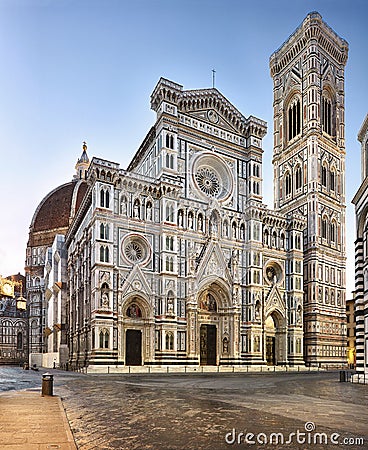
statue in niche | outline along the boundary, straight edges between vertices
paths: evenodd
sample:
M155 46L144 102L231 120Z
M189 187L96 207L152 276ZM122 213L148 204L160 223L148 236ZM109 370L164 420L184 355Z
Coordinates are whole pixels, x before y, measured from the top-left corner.
M146 219L150 221L152 220L152 206L150 202L147 203L146 214Z
M189 213L188 218L188 228L193 229L193 217L192 213Z
M126 197L124 197L121 199L120 210L121 214L125 216L127 213L127 202Z
M210 229L210 233L213 235L217 235L218 227L216 218L213 214L211 217L209 225Z
M229 347L229 342L227 337L224 337L223 342L223 353L228 353L229 350L228 345Z
M169 298L168 300L167 309L167 314L172 316L173 314L174 316L174 308L173 299Z
M201 214L198 218L198 230L202 231L203 229L203 220Z
M142 314L140 308L134 303L130 305L127 310L127 316L131 318L138 318L142 317Z
M101 299L102 305L104 307L109 307L109 298L107 293L103 291Z
M261 306L259 301L257 301L255 307L255 318L256 320L260 320L260 312Z
M181 227L183 227L183 212L181 209L178 214L178 225Z
M139 203L137 200L134 202L133 213L134 218L139 218Z
M296 322L297 324L301 324L302 322L302 309L300 305L299 305L297 309L296 316Z

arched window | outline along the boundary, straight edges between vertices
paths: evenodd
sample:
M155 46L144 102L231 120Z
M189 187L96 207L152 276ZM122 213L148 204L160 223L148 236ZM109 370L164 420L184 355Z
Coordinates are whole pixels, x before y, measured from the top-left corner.
M289 172L287 172L285 176L285 182L284 180L285 188L285 195L287 196L291 195L292 189L292 183L291 176Z
M302 170L300 166L298 166L295 173L295 186L296 190L298 190L302 188Z
M322 186L327 187L327 168L325 164L323 164L321 170L321 182Z
M109 348L109 331L104 329L105 330L101 330L99 334L99 347L102 348Z
M335 180L336 180L335 171L332 169L330 172L330 189L331 191L335 191L335 183L336 185Z
M101 223L100 226L100 239L108 240L109 238L109 228L108 224L105 224Z
M269 231L266 229L264 232L263 240L265 245L268 245L269 243Z
M174 261L173 257L169 256L167 256L166 259L166 271L171 272L175 271L174 270Z
M172 154L167 153L166 156L166 167L172 169L174 169L174 155Z
M106 246L101 246L100 249L100 262L109 262L109 248Z
M100 193L100 206L102 207L109 208L110 196L109 192L107 189L101 188Z
M296 97L291 103L288 110L288 139L291 140L296 136L300 134L301 130L301 111L300 100Z
M326 218L323 218L322 221L322 237L323 239L327 239L327 229L328 223Z
M172 149L174 148L174 140L173 135L169 134L166 134L166 147Z
M23 336L22 332L18 332L17 335L17 350L22 350L23 348Z
M172 205L170 204L166 206L166 221L171 222L175 221L174 220L174 209Z
M166 236L166 250L173 251L174 249L174 237L172 236Z
M332 122L332 104L331 99L324 94L322 97L322 130L329 135L332 136L333 131Z
M332 243L336 243L336 225L334 221L330 224L330 238Z
M174 350L174 337L172 332L166 332L166 350Z

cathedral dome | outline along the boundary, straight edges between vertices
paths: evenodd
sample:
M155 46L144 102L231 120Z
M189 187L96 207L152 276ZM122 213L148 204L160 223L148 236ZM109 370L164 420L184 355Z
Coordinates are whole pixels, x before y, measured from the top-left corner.
M85 181L76 179L58 187L45 196L37 208L31 221L28 246L51 245L56 234L66 234L73 216L74 217L80 206L87 189L87 184Z
M58 187L45 196L38 206L33 216L30 227L29 234L28 247L50 246L57 234L66 234L71 223L81 204L88 187L85 176L89 166L89 159L87 153L87 144L83 141L83 152L76 165L76 173L73 180ZM27 254L29 255L28 249Z

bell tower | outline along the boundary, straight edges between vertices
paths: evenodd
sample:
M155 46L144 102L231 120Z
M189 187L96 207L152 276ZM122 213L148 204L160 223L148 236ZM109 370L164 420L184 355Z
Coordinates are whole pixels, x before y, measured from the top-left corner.
M313 12L308 15L300 26L270 58L270 69L274 84L274 149L273 156L275 209L283 213L298 213L307 217L307 226L304 232L304 360L309 365L340 364L345 361L346 341L345 280L345 167L344 70L348 55L348 44L325 23L319 13Z

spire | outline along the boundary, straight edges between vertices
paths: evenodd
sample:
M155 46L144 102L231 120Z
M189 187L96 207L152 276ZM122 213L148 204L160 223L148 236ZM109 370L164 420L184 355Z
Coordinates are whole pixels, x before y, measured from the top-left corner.
M86 177L87 171L89 167L90 162L87 153L87 145L85 141L83 141L82 150L83 150L81 156L78 160L75 167L76 171L75 176L74 174L74 179L85 179Z

